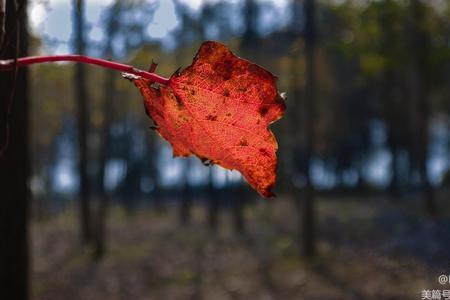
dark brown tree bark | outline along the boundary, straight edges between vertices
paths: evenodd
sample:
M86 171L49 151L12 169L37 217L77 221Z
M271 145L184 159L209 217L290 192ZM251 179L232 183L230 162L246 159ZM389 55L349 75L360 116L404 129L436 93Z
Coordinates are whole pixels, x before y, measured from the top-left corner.
M411 31L412 35L411 42L412 59L411 86L412 90L411 96L417 110L416 116L417 118L417 143L418 163L421 180L423 186L425 210L430 216L434 216L438 213L435 201L434 189L430 182L427 170L428 149L430 140L429 135L429 126L430 104L428 94L428 86L427 77L430 72L428 68L428 63L430 47L430 37L427 31L425 21L425 4L420 0L411 0Z
M0 50L3 46L3 42L6 31L5 25L6 19L6 0L0 0Z
M88 100L88 96L86 84L86 72L84 64L75 64L74 85L75 86L74 93L75 101L77 101L77 118L78 136L79 158L79 190L80 212L81 239L82 243L87 244L92 240L91 229L90 189L88 175L88 147L87 140L89 129L89 116L87 106ZM84 4L84 0L73 0L74 20L74 36L75 50L77 54L84 55L86 43L85 41Z
M243 15L244 13L245 32L244 32L242 45L244 49L249 50L256 47L255 43L258 38L257 30L258 26L258 6L255 0L245 0L244 8Z
M382 112L387 124L387 144L390 150L392 156L391 169L392 178L390 183L389 190L393 202L397 201L400 195L400 180L398 164L399 140L399 130L401 119L401 114L398 108L398 102L394 95L396 75L394 67L392 63L388 63L383 72L381 86L381 100L384 110ZM397 41L397 37L394 31L396 19L396 15L392 13L391 8L393 4L392 0L384 0L381 4L381 12L379 18L379 23L382 30L380 46L381 54L387 61L392 62L394 55L394 48Z
M218 217L220 210L219 202L219 198L218 196L214 194L213 181L213 169L211 166L209 169L209 174L207 191L208 205L208 224L209 230L213 232L217 231L218 225Z
M99 204L97 210L96 221L96 225L93 229L93 233L95 230L95 242L94 259L99 260L104 256L106 249L106 226L110 200L110 196L106 191L104 182L106 165L109 157L109 150L111 142L110 131L112 121L113 109L113 102L115 91L115 80L116 72L109 70L105 70L104 93L102 106L103 116L103 122L101 130L101 142L99 152L99 161L98 159L99 167L98 181L99 195Z
M191 186L189 184L188 179L189 175L189 171L191 163L189 159L184 162L183 183L183 191L181 195L181 202L179 216L179 221L180 225L185 226L189 225L191 222L192 195L193 193Z
M102 111L103 119L100 136L101 142L99 149L99 154L98 161L99 167L98 180L99 202L96 214L96 224L92 231L95 231L94 252L93 260L99 260L104 257L106 250L106 235L107 223L110 201L110 196L106 190L105 185L105 173L107 161L110 157L111 137L110 133L113 120L115 96L116 90L115 84L116 72L109 70L105 70L104 74L103 95ZM120 26L118 21L121 7L119 0L116 0L110 10L105 23L106 27L105 31L108 37L105 45L104 52L104 57L114 57L113 52L113 40Z
M314 122L316 94L315 54L316 40L315 0L304 0L305 18L305 29L304 33L305 43L306 76L305 99L305 153L306 163L305 174L306 182L303 206L303 213L302 217L303 223L303 254L307 257L313 256L316 252L316 239L315 204L314 206L315 195L314 188L311 179L311 164L314 151Z
M231 205L233 220L233 226L235 234L242 235L246 233L246 227L244 210L245 208L246 192L243 188L239 187L240 188L233 187L232 196L232 201Z
M29 202L28 179L29 175L28 112L29 101L28 92L28 72L25 68L17 71L0 73L0 143L1 147L0 162L0 229L2 241L0 245L0 299L26 300L29 296L29 289L28 220ZM27 55L28 45L26 6L26 1L13 1L7 0L6 7L5 32L8 33L0 50L0 59L7 59Z

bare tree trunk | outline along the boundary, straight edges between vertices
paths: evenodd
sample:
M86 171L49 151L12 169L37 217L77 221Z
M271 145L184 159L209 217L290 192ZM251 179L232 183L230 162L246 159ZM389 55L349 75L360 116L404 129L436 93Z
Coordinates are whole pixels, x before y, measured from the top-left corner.
M103 120L100 137L101 141L98 160L99 166L98 182L99 192L99 203L96 217L95 238L94 260L99 260L103 258L106 251L106 231L108 214L110 202L110 197L105 188L105 174L107 161L110 157L111 137L110 133L114 110L115 80L116 72L109 70L105 70L104 75L103 97L102 110ZM116 0L108 13L106 22L105 23L107 38L104 51L104 56L113 58L113 39L119 28L117 19L120 19L120 10L121 6L119 0Z
M388 143L391 150L392 158L391 167L392 177L389 188L389 191L391 195L391 199L393 202L397 202L399 200L400 196L400 179L398 163L398 154L399 150L397 144L397 142L393 140L396 137L388 137L389 142Z
M103 116L103 122L101 130L101 143L99 151L99 172L98 176L99 198L99 204L96 217L95 236L95 244L94 259L99 260L104 256L106 247L105 245L106 237L106 227L108 211L110 200L110 196L106 191L104 182L106 165L109 157L110 139L111 141L110 132L113 110L113 102L115 91L115 72L110 70L105 70L104 93L104 97L102 106Z
M245 192L246 191L241 188L236 189L236 187L233 187L232 196L232 201L231 206L232 204L233 225L235 234L240 235L242 235L246 233L245 218L244 212L246 197Z
M398 164L399 140L399 127L402 126L401 121L401 117L398 106L398 100L394 95L396 80L396 70L392 63L388 63L384 68L381 84L381 99L384 110L382 113L387 125L387 144L390 150L392 157L391 165L390 166L392 177L389 187L390 197L391 201L396 202L400 196L400 180ZM395 32L395 23L398 22L392 8L393 0L383 0L381 4L382 9L378 21L382 29L380 49L380 53L387 61L391 61L395 54L395 48L397 36Z
M398 142L399 135L397 126L401 126L397 123L400 119L398 113L397 104L393 96L393 91L394 87L393 84L395 77L392 70L386 70L383 75L382 92L383 101L385 110L384 114L388 125L387 144L390 150L392 157L390 168L391 169L392 177L389 187L389 191L391 195L390 201L397 202L400 196L400 182L398 163L399 141ZM384 47L389 47L388 42L393 40L387 39ZM385 30L389 30L389 28L385 28Z
M208 226L210 230L214 232L217 231L218 223L218 216L220 208L219 205L219 198L214 194L213 181L213 169L211 166L209 169L209 175L207 192L208 204Z
M91 226L90 191L87 167L88 165L88 153L87 138L89 130L89 118L87 106L88 98L86 83L86 77L85 66L82 64L76 64L74 77L75 95L75 99L78 103L77 108L77 117L79 152L79 190L81 233L82 243L87 244L91 241ZM85 55L85 40L84 31L85 27L84 20L84 0L73 0L74 20L74 25L75 47L77 54Z
M427 75L429 72L427 65L427 61L429 56L430 38L425 27L425 7L421 0L411 0L412 37L413 67L412 73L412 81L411 85L413 89L412 95L417 111L417 125L418 133L417 138L419 171L421 176L421 180L425 196L424 195L425 210L431 216L436 216L437 211L435 200L434 190L428 178L427 166L429 139L429 125L430 105L428 97Z
M303 236L304 240L303 247L303 253L306 257L310 257L314 255L316 251L316 232L314 199L315 195L314 188L311 181L311 164L314 151L314 119L315 109L314 104L316 100L315 48L316 35L315 12L315 0L305 0L305 33L306 79L305 102L305 129L306 137L305 156L307 161L305 171L306 182L305 193L305 197L303 205Z
M26 300L29 296L29 270L28 239L29 201L28 180L30 166L29 162L28 125L29 120L28 73L27 69L22 69L17 72L0 72L0 143L2 150L0 157L0 193L1 197L0 206L0 229L2 241L0 245L0 299ZM20 56L27 56L28 41L26 7L27 1L18 2L7 0L6 5L6 20L2 21L5 25L6 30L9 34L0 50L0 59L8 59Z
M6 0L0 0L0 49L4 48L3 47L4 35L5 37L6 31L5 27L6 23Z
M245 0L243 10L245 27L245 31L243 35L242 47L248 51L256 48L257 47L256 43L258 38L257 32L258 24L258 3L254 0Z
M180 225L185 226L189 225L191 222L191 217L192 197L192 192L190 187L185 187L182 196L181 200L180 213L179 218L180 216Z
M190 224L191 220L192 197L193 192L191 186L190 186L188 181L190 165L190 160L186 160L185 162L185 166L183 174L183 192L181 196L180 214L179 215L180 221L180 225L185 226Z

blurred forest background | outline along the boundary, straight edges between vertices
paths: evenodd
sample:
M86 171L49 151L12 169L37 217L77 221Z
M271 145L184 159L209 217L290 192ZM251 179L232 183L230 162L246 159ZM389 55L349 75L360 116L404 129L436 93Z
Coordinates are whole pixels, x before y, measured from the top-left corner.
M240 56L255 62L279 76L278 89L288 94L286 117L271 126L279 141L279 165L275 199L261 199L243 180L238 172L203 166L197 158L173 159L170 146L153 132L138 90L115 71L66 63L39 65L17 71L0 73L0 115L2 151L0 161L0 299L423 299L423 290L450 289L436 280L439 274L450 274L450 2L446 0L166 0L72 0L0 0L0 22L7 30L0 32L0 58L30 55L76 53L111 59L147 69L153 60L159 62L158 73L168 77L179 67L189 66L202 41L210 39L222 41Z

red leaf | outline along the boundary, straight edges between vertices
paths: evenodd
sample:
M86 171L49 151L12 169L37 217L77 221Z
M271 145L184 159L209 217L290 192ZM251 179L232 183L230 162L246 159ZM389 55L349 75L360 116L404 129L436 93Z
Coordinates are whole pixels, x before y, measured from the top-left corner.
M168 85L157 85L153 82L139 77L131 78L144 97L144 104L149 115L158 126L156 131L172 144L174 156L187 156L194 154L202 160L240 171L252 187L265 197L273 196L271 189L275 183L277 162L276 153L278 146L273 133L268 129L268 125L282 117L286 105L279 96L276 86L276 77L264 69L235 55L223 45L217 42L209 41L203 43L192 64L180 73L172 75Z

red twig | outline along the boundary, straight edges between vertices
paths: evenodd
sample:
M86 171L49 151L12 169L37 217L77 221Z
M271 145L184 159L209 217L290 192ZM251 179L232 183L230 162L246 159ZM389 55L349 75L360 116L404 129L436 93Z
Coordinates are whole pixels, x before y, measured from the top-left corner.
M54 56L44 56L26 57L22 57L17 59L17 67L21 67L33 64L51 62L66 61L82 63L95 65L111 69L136 75L153 81L165 85L169 84L169 79L161 76L154 73L141 70L128 65L96 58L86 56L78 55L56 55ZM0 71L6 71L13 70L15 66L13 58L9 60L0 60Z

